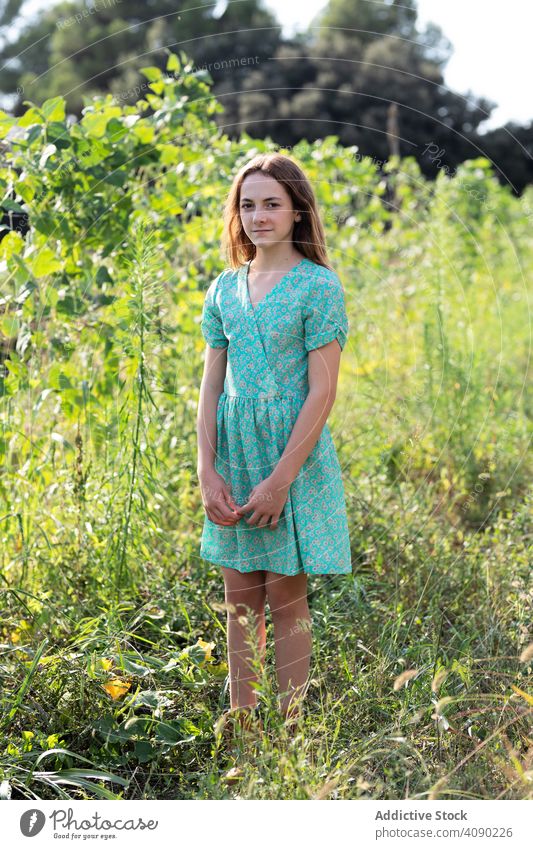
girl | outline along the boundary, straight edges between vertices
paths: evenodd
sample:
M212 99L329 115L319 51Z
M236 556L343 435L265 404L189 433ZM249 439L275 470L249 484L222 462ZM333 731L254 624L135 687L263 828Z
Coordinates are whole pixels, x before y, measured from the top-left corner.
M200 556L222 567L225 585L231 708L241 716L257 704L251 646L243 613L251 613L253 631L263 663L265 648L265 600L269 605L274 629L276 668L282 713L289 723L297 717L307 684L312 644L311 625L307 597L307 575L351 573L349 534L340 465L326 421L335 399L340 357L348 332L343 287L337 275L328 265L323 232L311 183L301 169L289 156L275 153L256 156L236 174L225 205L223 242L230 265L214 279L206 292L201 327L207 345L198 412L198 474L205 514Z

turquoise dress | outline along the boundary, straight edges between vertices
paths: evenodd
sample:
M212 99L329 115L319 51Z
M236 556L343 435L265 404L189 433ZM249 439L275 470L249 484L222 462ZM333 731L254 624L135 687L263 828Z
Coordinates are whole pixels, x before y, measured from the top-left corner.
M344 347L348 331L343 287L336 273L304 257L254 308L251 303L248 288L248 262L236 269L225 269L213 280L206 293L200 327L206 341L212 348L228 348L224 388L217 405L217 438L215 469L231 487L233 499L239 507L248 500L251 489L272 473L284 450L308 391L308 352L335 339ZM306 574L343 574L351 572L351 556L345 499L340 466L327 421L318 440L290 487L276 530L246 524L252 511L232 526L217 525L205 515L199 554L208 561L244 572L266 570L285 575Z

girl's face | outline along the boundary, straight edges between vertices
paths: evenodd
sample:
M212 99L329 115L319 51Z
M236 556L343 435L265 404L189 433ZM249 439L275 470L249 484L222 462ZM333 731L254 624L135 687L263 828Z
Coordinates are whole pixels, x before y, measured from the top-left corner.
M246 177L241 185L240 198L240 214L243 227L246 234L255 246L266 247L278 242L285 242L292 243L292 233L295 221L299 220L301 216L293 207L291 198L285 188L272 177L261 172L254 172Z

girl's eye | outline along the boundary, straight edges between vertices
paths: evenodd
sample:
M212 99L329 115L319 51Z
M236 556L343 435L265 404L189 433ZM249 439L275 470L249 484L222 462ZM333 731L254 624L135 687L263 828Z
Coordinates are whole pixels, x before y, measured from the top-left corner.
M267 206L272 206L277 207L278 205L277 203L273 202L268 202ZM250 204L248 203L243 203L242 206L243 209L246 209L250 207Z

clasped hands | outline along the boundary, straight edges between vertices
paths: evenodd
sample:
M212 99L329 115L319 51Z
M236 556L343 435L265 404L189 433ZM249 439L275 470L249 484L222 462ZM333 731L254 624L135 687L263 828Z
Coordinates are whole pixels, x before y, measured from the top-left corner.
M253 487L246 503L240 506L236 504L231 493L231 488L217 472L213 472L200 480L203 499L203 504L209 519L218 525L233 526L243 518L245 513L252 511L251 517L245 520L248 525L255 525L259 527L268 527L272 530L277 529L279 518L287 499L290 484L281 482L274 473Z

